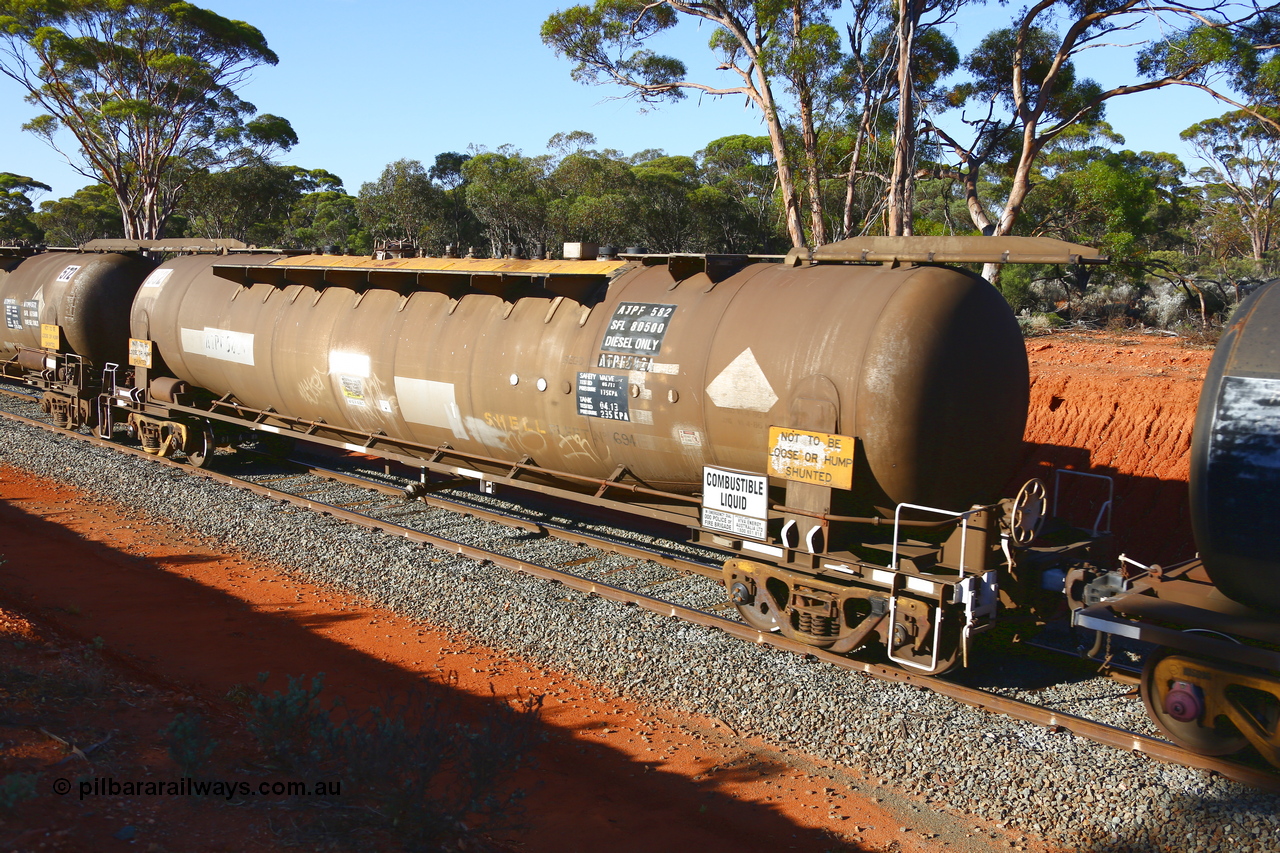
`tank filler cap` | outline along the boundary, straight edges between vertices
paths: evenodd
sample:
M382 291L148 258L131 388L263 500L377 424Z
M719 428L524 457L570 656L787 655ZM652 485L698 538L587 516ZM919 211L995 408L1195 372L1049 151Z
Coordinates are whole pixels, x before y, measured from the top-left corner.
M807 247L794 247L788 252L783 261L783 267L798 267L812 263L813 259L813 255L812 250Z

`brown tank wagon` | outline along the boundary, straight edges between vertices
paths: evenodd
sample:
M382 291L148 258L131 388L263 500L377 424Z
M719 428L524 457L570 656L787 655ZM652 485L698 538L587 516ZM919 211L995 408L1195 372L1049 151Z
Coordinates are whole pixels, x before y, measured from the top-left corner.
M1102 262L1091 249L1036 238L864 238L779 257L648 255L557 261L409 257L401 250L366 258L255 253L215 246L220 256L178 255L148 273L133 300L127 369L104 372L94 417L80 417L106 437L121 416L152 454L184 453L197 466L250 430L348 448L415 466L427 477L545 493L686 526L695 540L723 552L725 590L747 623L841 653L879 642L895 663L937 674L967 659L972 640L1004 611L1057 607L1067 571L1097 563L1093 549L1106 535L1061 526L1054 541L1034 541L1045 519L1046 489L1034 480L1012 500L996 493L1020 451L1028 400L1026 355L1015 320L999 294L977 275L944 264L990 261L1077 264Z
M623 466L638 481L660 490L700 492L704 466L757 471L766 457L770 426L789 427L855 437L860 460L847 511L863 514L902 502L964 507L992 499L1019 452L1027 405L1027 364L1019 329L998 292L974 274L942 267L750 264L715 281L704 271L684 278L678 264L408 259L383 263L338 257L286 258L242 256L229 263L202 257L177 258L149 276L134 305L133 337L151 340L175 378L253 409L283 412L350 433L398 437L431 449L447 443L456 451L601 479ZM581 302L527 281L545 274L551 288L565 289L558 277L598 278L598 301ZM317 287L304 277L366 275L356 286ZM513 292L456 291L457 285L488 278L498 290L503 275Z
M688 526L696 540L726 552L725 587L747 622L809 644L845 652L879 640L899 664L942 673L967 655L973 636L993 623L1002 591L1008 607L1030 605L1051 566L1087 558L1094 537L1076 530L1049 549L1030 546L1044 514L1045 488L1035 481L1014 501L996 494L1019 453L1028 399L1026 353L1015 320L999 294L975 274L941 264L990 260L1075 264L1101 262L1092 249L1045 240L869 238L768 259L748 256L634 255L614 259L542 261L455 258L234 255L225 258L177 257L157 268L138 291L132 316L135 384L111 392L146 448L156 453L184 452L199 465L246 426L404 461L432 474L553 494Z
M44 391L41 405L61 427L95 426L110 404L100 396L104 383L114 385L126 378L117 374L128 359L130 314L134 296L144 278L157 266L159 254L174 252L224 252L244 246L240 241L186 239L145 242L98 239L76 249L38 249L30 247L0 247L0 299L4 312L4 325L0 340L0 375L23 379Z
M34 351L44 348L67 351L95 364L122 363L126 359L130 305L141 280L156 266L156 262L136 254L79 252L47 252L25 258L20 255L0 258L0 297L4 312L4 326L0 336L0 358L13 358L21 348ZM56 340L59 328L66 345ZM48 340L49 327L53 327L54 340Z

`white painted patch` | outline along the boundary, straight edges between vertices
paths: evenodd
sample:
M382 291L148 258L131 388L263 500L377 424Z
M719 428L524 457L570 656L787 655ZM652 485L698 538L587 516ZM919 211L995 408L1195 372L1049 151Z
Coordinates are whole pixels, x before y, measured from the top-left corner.
M206 327L200 330L181 328L181 344L185 352L225 361L254 366L254 334Z
M369 378L371 374L371 361L368 355L352 352L330 351L329 356L329 373L364 378Z
M749 540L744 540L742 544L743 550L750 551L777 558L781 558L784 554L783 549L769 545L753 542Z
M719 373L706 388L707 395L717 407L760 412L769 412L777 402L778 398L750 348L747 348Z
M1209 450L1210 464L1230 464L1242 479L1273 481L1280 466L1280 379L1228 376L1223 379Z
M63 269L56 279L57 282L69 282L75 274L82 267L78 265L69 265Z
M484 476L483 473L472 469L458 468L453 469L457 475L474 479L483 480Z
M387 400L380 400L378 403L380 410L388 414L393 413L393 407L391 402Z
M654 421L653 411L638 409L630 409L630 420L639 424L652 425Z
M918 578L907 576L905 583L907 589L929 595L936 595L936 587L934 583Z
M511 447L510 435L504 429L491 425L482 418L467 416L462 419L465 432L469 435L471 439L479 442L491 448L498 448L504 451L510 451Z
M150 273L142 285L140 289L162 289L173 272L172 268L157 268Z
M360 445L348 443L344 443L342 446L347 450L358 453L365 453L369 450L367 447Z
M671 375L677 375L680 371L680 364L666 363L650 362L647 372L651 373Z
M459 439L469 439L456 399L454 384L429 380L395 376L394 381L402 416L409 422L449 429Z
M871 581L892 586L895 578L895 573L883 570L873 569L871 573Z

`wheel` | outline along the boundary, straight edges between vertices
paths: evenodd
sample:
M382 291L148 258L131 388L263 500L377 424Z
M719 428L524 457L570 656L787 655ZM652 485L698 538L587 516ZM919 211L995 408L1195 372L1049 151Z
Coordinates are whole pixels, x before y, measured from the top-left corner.
M893 663L920 674L930 676L944 675L954 669L960 661L962 646L962 614L955 608L944 606L935 609L922 602L899 596L897 600L897 615L890 628L885 650L893 652L887 656ZM918 652L913 648L912 623L923 617L931 620L933 624L924 630L928 644Z
M765 597L754 594L746 582L734 579L729 586L729 595L744 622L759 631L769 632L781 629L775 613Z
M1007 521L1011 537L1018 546L1028 546L1038 534L1045 518L1047 506L1047 493L1045 485L1038 479L1034 478L1026 482L1014 500Z
M187 462L194 467L201 469L209 467L215 452L215 442L212 429L208 424L203 424L189 431L188 439L192 446L186 449Z
M1212 661L1180 654L1170 649L1160 648L1149 655L1144 667L1140 689L1143 701L1149 715L1160 731L1176 744L1199 754L1211 756L1231 755L1244 749L1249 741L1230 723L1216 719L1207 719L1205 698L1200 687L1180 679L1183 667L1188 664L1199 670L1215 670L1219 667Z

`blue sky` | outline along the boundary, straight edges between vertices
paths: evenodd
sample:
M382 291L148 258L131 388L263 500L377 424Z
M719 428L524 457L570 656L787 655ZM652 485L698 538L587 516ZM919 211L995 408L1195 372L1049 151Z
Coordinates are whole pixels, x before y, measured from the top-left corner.
M533 0L450 2L443 0L273 0L205 0L199 5L259 27L280 59L279 66L261 68L241 93L261 110L289 118L301 140L282 160L309 168L324 168L342 177L352 194L395 159L415 158L429 165L438 152L463 151L473 142L491 149L508 142L530 155L544 152L547 140L557 132L584 130L596 135L600 145L628 153L658 147L672 154L691 154L715 138L735 133L764 133L757 113L740 98L692 98L640 112L635 102L615 99L617 87L579 85L569 77L571 64L543 46L537 34L548 14L571 3ZM1202 93L1176 88L1113 100L1107 116L1133 150L1169 150L1191 160L1177 136L1187 125L1227 110ZM30 176L54 187L39 200L67 195L87 183L45 144L19 128L35 114L13 82L0 76L0 170ZM711 30L685 22L666 48L686 61L695 79L716 82L711 54L704 46ZM951 35L963 49L1000 23L1008 8L995 6L989 12L969 14ZM1105 84L1120 82L1126 64L1107 55L1121 51L1098 50L1086 53L1081 71Z

